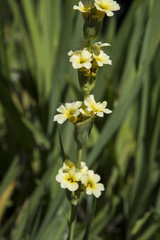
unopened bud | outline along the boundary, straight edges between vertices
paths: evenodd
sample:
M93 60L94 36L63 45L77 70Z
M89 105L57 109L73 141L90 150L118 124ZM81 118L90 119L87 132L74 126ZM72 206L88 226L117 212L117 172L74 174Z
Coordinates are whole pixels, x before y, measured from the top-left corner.
M101 22L96 20L91 20L89 21L85 21L83 29L84 38L88 40L89 41L93 41L98 35L101 29Z
M75 140L78 144L83 145L87 142L88 138L90 132L94 122L95 116L93 116L88 119L82 122L75 124L75 129L74 134Z
M86 72L88 71L81 72L83 71L78 71L78 73L79 83L81 88L84 93L88 93L89 94L90 92L94 87L96 79L96 76L93 76L91 71Z

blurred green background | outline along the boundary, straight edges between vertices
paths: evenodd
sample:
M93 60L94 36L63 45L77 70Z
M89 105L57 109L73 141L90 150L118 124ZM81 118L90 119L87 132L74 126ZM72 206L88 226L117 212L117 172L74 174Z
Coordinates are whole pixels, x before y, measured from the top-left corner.
M0 0L0 182L0 240L65 240L67 233L67 217L69 213L69 205L64 192L54 179L62 162L57 123L53 122L53 117L60 103L78 100L82 100L82 94L78 85L77 73L71 66L67 52L78 48L83 38L83 19L79 12L73 10L73 6L79 1L65 0L10 0L6 1ZM160 240L160 26L160 0L142 0L124 1L120 0L121 10L111 18L105 18L102 27L102 31L98 41L109 42L112 46L106 49L106 53L111 57L113 65L104 67L99 72L95 88L93 92L97 101L107 100L109 108L114 110L112 114L101 119L97 119L90 135L88 143L84 149L83 160L101 176L106 189L98 201L96 211L91 230L90 240ZM86 225L91 209L92 198L83 196L80 205L75 240L82 240ZM66 122L60 129L64 149L72 161L75 161L76 153L76 146L73 140L73 127L71 123Z

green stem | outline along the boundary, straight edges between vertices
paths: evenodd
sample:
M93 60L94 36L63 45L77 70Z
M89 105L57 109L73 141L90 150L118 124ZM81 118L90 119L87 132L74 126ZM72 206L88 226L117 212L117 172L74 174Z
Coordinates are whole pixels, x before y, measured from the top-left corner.
M69 226L69 232L67 240L74 240L74 233L76 221L77 215L78 204L76 205L71 204L71 214Z
M77 159L76 166L79 170L81 166L82 156L82 146L83 145L77 144Z
M75 205L71 203L71 214L69 226L69 232L67 240L74 240L74 231L76 223L77 213L78 208L78 204ZM77 159L76 166L79 170L81 166L82 154L82 145L78 144L77 145Z
M84 100L89 96L90 92L84 92Z
M87 41L87 48L90 53L91 51L91 41Z

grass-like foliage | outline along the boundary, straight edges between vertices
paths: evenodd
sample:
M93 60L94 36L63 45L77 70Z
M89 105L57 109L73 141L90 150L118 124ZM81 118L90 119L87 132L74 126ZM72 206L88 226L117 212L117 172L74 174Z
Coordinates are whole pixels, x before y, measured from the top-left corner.
M76 146L73 142L73 126L68 122L64 123L60 130L61 140L60 144L58 126L53 120L58 104L83 98L79 88L77 74L69 63L68 50L78 48L80 44L79 39L83 39L82 33L83 21L81 15L73 10L74 0L22 0L18 1L12 0L5 1L0 0L0 181L0 240L65 240L67 235L67 220L69 216L69 205L64 191L59 186L55 179L58 170L62 163L62 149L74 162L76 155ZM99 39L103 42L109 42L112 46L107 49L113 63L112 67L108 66L99 71L98 79L93 92L97 100L107 100L109 108L113 110L112 114L101 119L97 119L89 137L89 141L83 155L88 165L101 175L105 190L98 200L94 218L91 226L91 219L93 215L92 203L93 199L82 196L76 228L75 240L82 240L85 231L85 240L160 240L160 234L160 75L160 0L132 0L128 10L124 12L125 8L124 1L119 1L122 10L110 19L105 19ZM87 234L86 226L91 227L90 235Z

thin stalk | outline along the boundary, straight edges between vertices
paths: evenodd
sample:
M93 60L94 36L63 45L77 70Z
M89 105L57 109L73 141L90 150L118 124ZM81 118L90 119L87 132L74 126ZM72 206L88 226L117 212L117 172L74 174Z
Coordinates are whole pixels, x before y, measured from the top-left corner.
M91 41L87 41L87 49L90 53L91 51Z
M69 232L67 240L74 240L74 233L76 222L77 214L78 204L76 205L71 204L71 213L69 227Z
M69 232L67 240L74 240L74 232L76 223L77 213L78 207L78 203L77 205L73 205L71 202L71 213L69 225ZM79 170L80 169L82 158L82 145L78 144L77 145L77 159L76 166Z
M90 92L88 91L89 92L84 92L84 100L89 96Z
M81 166L82 156L82 146L83 145L77 144L77 159L76 166L79 170Z

